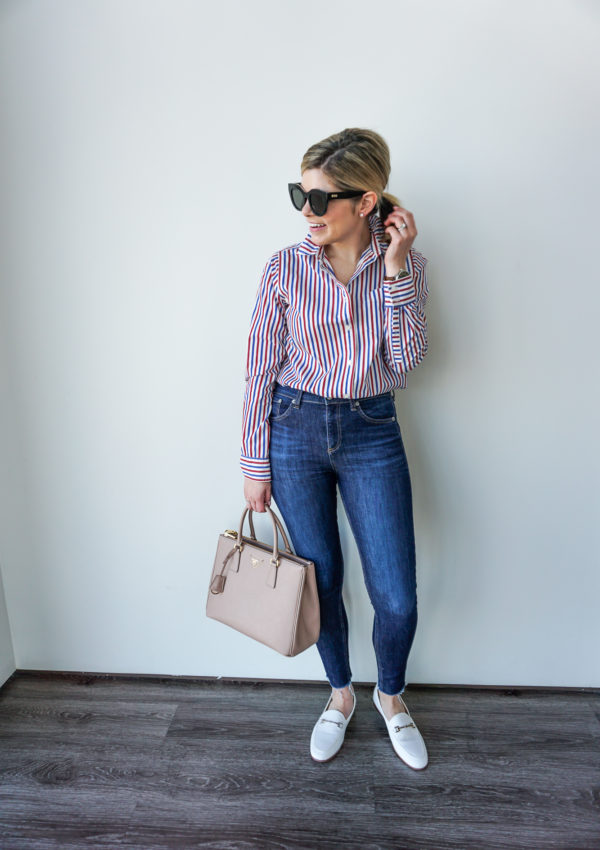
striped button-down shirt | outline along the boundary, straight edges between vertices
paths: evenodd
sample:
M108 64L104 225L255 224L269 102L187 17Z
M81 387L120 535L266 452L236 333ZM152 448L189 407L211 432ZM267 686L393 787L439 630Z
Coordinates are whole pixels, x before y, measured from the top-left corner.
M372 240L361 256L354 273L347 285L339 283L322 246L315 245L309 234L303 242L289 246L271 256L263 271L251 320L247 352L240 466L245 476L258 480L270 481L269 444L272 391L275 382L328 397L359 398L377 395L406 385L406 373L421 361L428 349L424 308L427 296L426 257L411 248L407 260L408 277L396 282L384 282L385 231L378 213L374 212L368 218Z

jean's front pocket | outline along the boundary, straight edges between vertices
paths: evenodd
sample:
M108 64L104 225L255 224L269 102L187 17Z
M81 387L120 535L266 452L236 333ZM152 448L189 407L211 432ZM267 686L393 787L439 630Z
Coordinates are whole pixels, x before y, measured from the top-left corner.
M285 418L291 413L293 398L286 395L274 395L272 403L272 407L270 417L271 422L277 422Z
M376 424L386 424L396 421L396 412L394 400L391 395L385 395L360 399L356 404L356 408L362 418L371 423Z

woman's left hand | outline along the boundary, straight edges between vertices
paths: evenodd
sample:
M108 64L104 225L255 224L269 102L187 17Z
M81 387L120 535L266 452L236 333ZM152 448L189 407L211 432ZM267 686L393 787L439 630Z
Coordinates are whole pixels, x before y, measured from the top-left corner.
M393 210L387 217L383 223L386 233L392 238L385 254L385 276L394 276L402 269L406 269L406 260L410 249L417 235L417 231L412 213L394 204Z

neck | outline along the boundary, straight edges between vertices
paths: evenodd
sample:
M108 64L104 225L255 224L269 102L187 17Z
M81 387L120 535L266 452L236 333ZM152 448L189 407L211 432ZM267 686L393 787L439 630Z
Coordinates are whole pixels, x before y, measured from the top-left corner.
M330 260L356 265L362 254L371 242L371 232L367 221L365 221L362 227L343 240L328 244L324 246L324 252Z

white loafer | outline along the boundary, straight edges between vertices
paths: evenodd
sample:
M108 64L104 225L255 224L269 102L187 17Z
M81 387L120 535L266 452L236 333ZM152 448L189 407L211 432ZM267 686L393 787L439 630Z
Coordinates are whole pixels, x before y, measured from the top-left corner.
M329 708L333 697L330 697L325 709L320 716L313 729L310 742L310 754L314 761L321 762L327 762L336 755L343 743L347 726L353 715L356 705L356 697L351 683L350 688L354 702L350 715L346 718L341 711Z
M384 719L386 723L390 739L396 753L407 765L416 770L422 770L428 765L428 755L425 743L413 719L409 713L403 712L398 713L388 720L381 705L377 685L374 686L373 701L377 709Z

